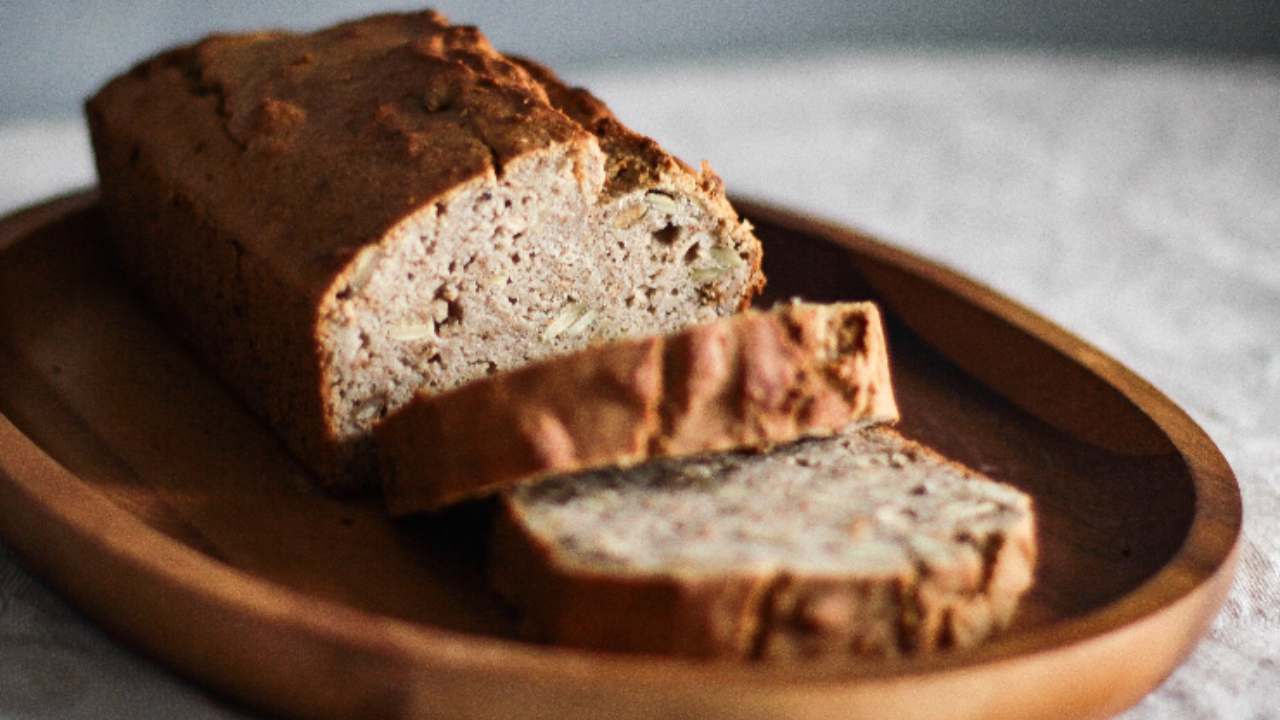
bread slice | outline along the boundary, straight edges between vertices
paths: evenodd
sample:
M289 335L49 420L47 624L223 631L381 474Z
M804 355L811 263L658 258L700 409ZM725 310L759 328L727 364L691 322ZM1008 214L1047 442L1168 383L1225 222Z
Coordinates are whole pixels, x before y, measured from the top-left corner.
M496 588L522 610L533 633L544 640L577 647L706 657L723 656L769 660L855 656L899 656L973 645L1010 622L1020 597L1031 585L1036 549L1031 499L1027 495L953 463L886 428L869 428L847 435L798 442L766 454L723 454L654 462L635 468L558 477L506 493L492 548L492 572Z
M303 35L274 32L215 37L150 58L103 88L86 106L111 236L123 266L219 373L331 487L350 487L373 479L369 428L421 390L432 392L599 340L668 331L745 308L762 285L760 244L730 206L714 172L693 170L621 124L586 91L567 88L546 69L499 54L475 28L451 25L434 12L380 15Z
M606 466L630 466L652 457L677 456L737 448L757 448L812 435L829 435L854 423L895 421L897 410L890 386L888 358L878 310L870 302L823 305L794 303L766 312L749 312L700 325L678 333L598 346L476 381L446 394L421 394L376 429L385 498L393 515L428 510L547 476Z

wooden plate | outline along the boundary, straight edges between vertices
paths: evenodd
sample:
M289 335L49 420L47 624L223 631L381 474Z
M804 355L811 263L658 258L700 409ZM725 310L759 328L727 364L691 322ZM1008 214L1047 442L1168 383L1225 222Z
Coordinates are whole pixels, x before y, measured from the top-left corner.
M1010 632L976 650L913 661L774 667L586 653L513 641L513 618L485 589L483 571L484 507L472 507L434 518L392 524L372 501L344 502L317 495L274 439L156 323L122 283L105 251L95 195L85 192L26 210L0 223L0 532L32 569L119 636L202 682L262 708L311 717L601 718L686 717L1062 718L1103 716L1127 707L1162 680L1189 651L1219 607L1230 584L1241 521L1240 497L1232 473L1213 443L1184 413L1144 381L1078 339L974 282L848 230L754 204L741 204L766 241L771 293L822 299L874 297L885 307L906 433L1033 494L1039 511L1042 556L1036 585Z

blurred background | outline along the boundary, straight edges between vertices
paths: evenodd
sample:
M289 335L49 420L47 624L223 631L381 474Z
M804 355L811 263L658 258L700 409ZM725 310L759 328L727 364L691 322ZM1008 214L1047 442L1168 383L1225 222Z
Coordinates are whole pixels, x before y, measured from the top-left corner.
M1156 53L1280 54L1280 3L1269 0L1079 0L1071 3L1058 0L789 0L783 3L742 0L563 0L559 2L513 2L501 0L443 0L435 5L456 21L480 25L499 48L531 54L563 70L639 64L659 59L739 58L759 54L774 55L842 47L1044 48L1095 51L1137 50ZM413 4L343 0L259 2L217 0L206 2L61 0L57 2L0 0L0 121L78 112L79 102L106 78L160 47L194 38L212 30L267 26L309 28L374 11L418 7Z

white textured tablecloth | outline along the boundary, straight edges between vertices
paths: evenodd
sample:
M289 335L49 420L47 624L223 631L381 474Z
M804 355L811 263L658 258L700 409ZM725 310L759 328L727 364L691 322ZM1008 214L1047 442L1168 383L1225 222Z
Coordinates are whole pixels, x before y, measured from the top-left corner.
M1101 347L1173 397L1213 436L1237 472L1244 496L1245 532L1237 582L1220 617L1189 660L1125 718L1280 718L1280 268L1280 64L993 54L834 54L798 59L592 73L572 79L590 84L630 122L693 162L709 157L732 190L854 224L945 262L1003 291ZM112 641L21 569L0 544L0 718L230 718L244 715ZM0 127L0 211L93 180L87 145L78 119Z

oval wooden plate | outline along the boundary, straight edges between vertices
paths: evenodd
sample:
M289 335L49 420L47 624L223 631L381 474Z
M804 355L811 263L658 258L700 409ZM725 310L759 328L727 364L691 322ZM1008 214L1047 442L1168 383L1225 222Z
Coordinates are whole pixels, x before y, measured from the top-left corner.
M1066 332L972 281L854 232L759 205L741 204L765 241L771 295L823 299L874 297L886 310L905 433L1033 494L1039 513L1042 554L1036 584L1011 630L979 649L921 660L770 667L587 653L514 641L514 618L484 587L483 561L486 508L481 504L428 519L391 523L372 501L340 501L317 494L275 440L157 324L121 281L104 249L96 196L88 191L29 209L0 223L0 531L31 568L114 633L204 683L258 707L307 717L598 718L683 717L1065 718L1105 716L1127 707L1162 680L1192 647L1219 607L1230 584L1241 521L1240 497L1232 473L1215 446L1181 410L1140 378Z

